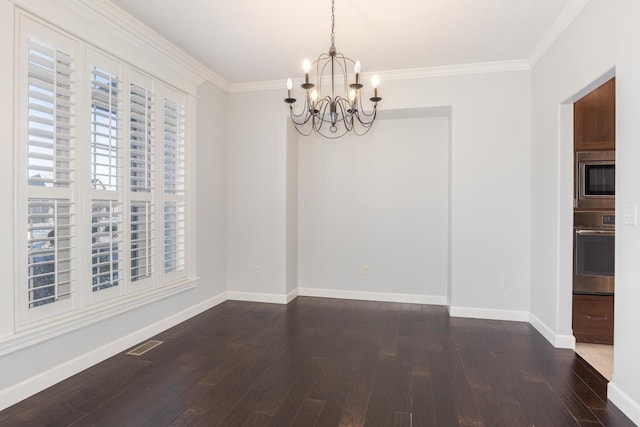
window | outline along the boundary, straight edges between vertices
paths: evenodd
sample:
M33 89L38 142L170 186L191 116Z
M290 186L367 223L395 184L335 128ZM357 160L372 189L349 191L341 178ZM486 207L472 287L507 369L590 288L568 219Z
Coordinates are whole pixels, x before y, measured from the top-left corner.
M143 289L160 288L187 278L187 230L186 95L162 82L99 50L51 28L21 16L20 45L17 50L19 93L18 169L27 171L17 182L20 229L27 238L17 244L17 261L21 266L19 284L19 325L25 325L75 310L86 311L93 305L116 299L127 300Z

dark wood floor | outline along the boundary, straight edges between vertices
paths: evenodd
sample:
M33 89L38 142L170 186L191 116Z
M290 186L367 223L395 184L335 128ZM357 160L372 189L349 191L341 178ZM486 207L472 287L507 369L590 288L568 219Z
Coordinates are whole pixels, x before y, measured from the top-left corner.
M73 426L338 426L634 426L625 416L606 399L606 380L572 351L555 349L527 323L449 318L445 307L326 299L301 297L287 306L229 301L155 337L165 343L140 357L120 354L0 413L0 425Z

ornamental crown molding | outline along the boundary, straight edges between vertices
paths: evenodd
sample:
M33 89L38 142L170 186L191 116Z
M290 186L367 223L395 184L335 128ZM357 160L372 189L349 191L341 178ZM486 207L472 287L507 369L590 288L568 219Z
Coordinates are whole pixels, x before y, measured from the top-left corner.
M408 69L383 71L376 73L382 81L419 79L424 78L441 77L487 73L500 72L526 71L531 69L528 60L522 60L502 61L466 64ZM282 90L284 87L284 79L280 80L260 81L253 82L228 84L228 92L235 93L274 90ZM373 73L364 73L360 76L362 80L369 80L373 75ZM294 80L294 85L302 83L302 79Z

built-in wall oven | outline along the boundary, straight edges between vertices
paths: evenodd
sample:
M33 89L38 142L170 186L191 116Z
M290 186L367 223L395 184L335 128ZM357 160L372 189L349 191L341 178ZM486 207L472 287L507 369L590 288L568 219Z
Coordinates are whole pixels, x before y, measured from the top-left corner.
M574 211L575 238L574 245L574 276L573 287L574 293L589 294L604 294L609 295L613 294L615 289L614 276L614 266L615 256L614 252L615 240L615 213L611 211Z
M575 207L581 209L615 209L615 151L590 151L586 152L577 152L575 160L575 181L576 185L575 194Z

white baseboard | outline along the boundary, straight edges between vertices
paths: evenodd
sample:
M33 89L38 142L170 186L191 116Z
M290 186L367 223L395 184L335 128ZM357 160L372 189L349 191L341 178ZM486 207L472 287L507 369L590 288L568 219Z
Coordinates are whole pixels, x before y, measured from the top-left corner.
M299 294L298 292L298 288L296 288L288 294L287 295L286 300L287 298L287 303L291 302L292 301L296 298L297 298Z
M640 404L632 399L615 384L615 375L614 373L614 382L608 382L607 395L608 399L631 419L636 425L640 425Z
M576 341L574 335L563 335L557 334L543 322L533 314L530 314L530 319L529 321L534 328L546 339L556 348L562 348L575 350Z
M296 290L287 295L283 294L275 294L252 292L231 291L227 291L227 299L231 300L253 302L271 303L278 304L286 304L290 302L289 298ZM295 296L291 298L291 300L295 298Z
M376 292L350 291L346 290L327 289L315 288L298 288L298 295L303 296L346 299L372 301L406 303L440 305L446 305L446 296L433 296L425 295L403 294Z
M199 314L227 300L226 291L218 295L132 333L66 362L10 387L0 391L0 411L61 381L111 357L182 322Z
M497 320L514 321L529 322L529 312L525 311L504 310L498 309L490 309L469 307L451 306L449 308L449 313L451 317L473 318L480 319Z

